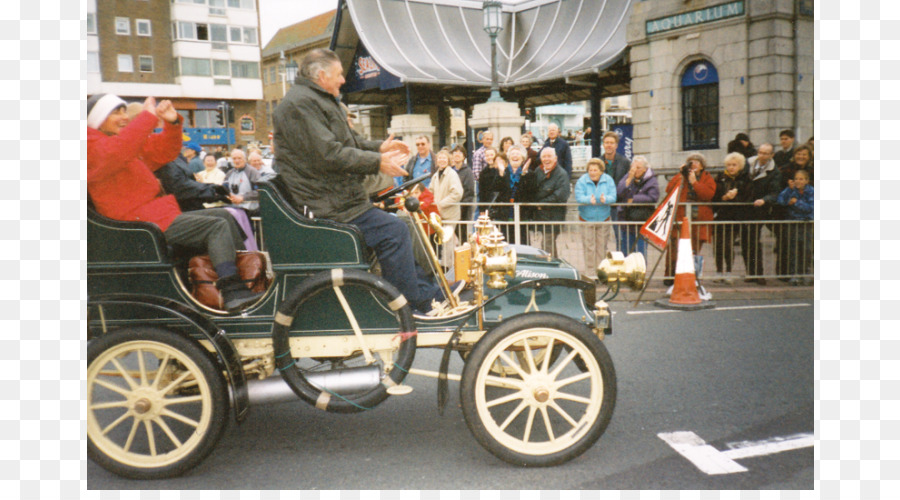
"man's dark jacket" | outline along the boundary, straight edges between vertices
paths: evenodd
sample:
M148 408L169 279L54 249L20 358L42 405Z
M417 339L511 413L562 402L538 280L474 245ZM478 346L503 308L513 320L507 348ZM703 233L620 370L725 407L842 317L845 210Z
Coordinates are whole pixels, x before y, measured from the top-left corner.
M770 164L766 165L762 171L754 173L753 168L759 157L753 157L748 160L748 174L750 178L749 187L750 191L749 200L754 201L760 199L766 200L762 207L745 206L745 213L742 219L749 220L764 220L772 218L782 218L782 207L777 205L777 197L781 190L781 174L774 161L770 159Z
M190 171L187 160L180 154L175 160L166 164L154 172L156 176L160 181L166 193L174 195L182 212L204 209L203 203L208 203L225 199L226 191L220 186L198 182ZM218 189L222 193L217 193Z
M334 97L312 81L300 77L274 111L274 139L277 156L277 171L291 195L294 206L301 211L305 205L315 216L348 223L372 208L363 185L364 176L380 172L380 141L367 141L349 127L345 114Z
M548 176L541 167L530 169L528 173L523 175L520 180L519 192L528 202L543 203L564 203L568 201L571 189L571 185L568 175L557 165ZM535 208L532 215L534 221L565 221L566 206L544 206Z
M464 162L457 172L463 187L463 196L460 201L463 203L470 203L475 201L475 180L471 168ZM470 205L466 206L461 206L461 220L471 220L474 207Z
M611 176L615 182L616 186L620 182L622 178L626 177L630 169L630 163L628 158L618 153L616 153L613 160L609 166L607 166L607 161L605 155L600 158L603 161L605 169L605 173Z
M541 149L551 147L555 149L557 156L557 163L566 173L570 178L572 174L572 158L570 146L566 140L559 136L551 143L551 139L547 139Z
M774 159L776 166L780 168L789 164L792 160L794 152L796 148L796 142L790 149L786 151L781 149L774 153L773 159Z

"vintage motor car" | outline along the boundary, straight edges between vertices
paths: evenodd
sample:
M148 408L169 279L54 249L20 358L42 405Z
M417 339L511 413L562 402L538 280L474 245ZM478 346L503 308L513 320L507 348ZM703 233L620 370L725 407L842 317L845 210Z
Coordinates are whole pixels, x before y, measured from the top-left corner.
M410 392L403 379L411 374L438 378L438 394L446 393L447 379L459 381L461 405L469 429L484 448L504 461L521 466L551 466L581 456L601 435L612 417L616 398L616 374L602 339L613 331L607 300L623 286L641 287L645 271L643 256L611 253L598 270L598 281L582 279L571 265L529 247L510 248L486 215L480 217L467 242L456 249L455 277L465 282L466 288L451 291L423 226L429 225L439 244L445 236L438 216L425 221L415 198L402 196L415 180L386 195L400 194L400 210L417 222L409 225L428 253L430 266L449 298L427 315L414 315L402 294L378 275L378 264L355 226L306 217L291 206L278 179L260 185L260 212L256 237L267 265L264 296L241 312L231 313L203 304L192 294L185 250L169 247L160 229L151 223L113 221L88 208L88 320L87 429L89 458L111 472L125 477L148 479L175 476L192 469L214 449L232 413L239 424L250 415L252 406L298 398L324 411L343 413L370 410L390 397ZM444 349L441 366L428 371L411 367L417 348ZM461 374L446 374L449 357L454 350L466 360ZM597 284L607 287L605 295L596 301Z

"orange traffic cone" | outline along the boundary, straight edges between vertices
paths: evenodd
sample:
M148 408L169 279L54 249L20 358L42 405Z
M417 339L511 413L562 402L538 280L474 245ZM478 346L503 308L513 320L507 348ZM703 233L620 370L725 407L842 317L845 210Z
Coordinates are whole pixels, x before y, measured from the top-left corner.
M715 307L715 302L701 300L697 289L693 255L691 243L689 219L683 217L681 236L679 240L674 283L670 298L662 298L655 301L655 305L666 308L684 310L694 310L711 308Z

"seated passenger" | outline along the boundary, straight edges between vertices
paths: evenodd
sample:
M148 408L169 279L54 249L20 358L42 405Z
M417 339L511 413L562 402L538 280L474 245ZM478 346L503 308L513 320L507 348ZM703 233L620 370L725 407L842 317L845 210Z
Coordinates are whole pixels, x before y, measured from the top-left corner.
M217 285L223 296L224 308L229 311L239 310L260 298L264 294L251 292L241 281L235 261L236 250L244 248L240 235L236 230L227 211L220 209L205 210L198 212L182 213L174 196L165 193L153 172L177 157L182 143L182 119L169 100L161 101L158 106L153 96L144 100L143 111L129 123L125 101L113 94L98 94L87 100L87 150L88 166L87 183L88 193L100 214L113 219L125 221L144 221L156 224L163 232L169 243L207 251L219 277ZM162 133L153 134L159 119L163 120Z
M258 214L259 206L258 198L259 196L256 185L260 180L260 175L259 170L252 168L247 169L247 162L245 153L240 149L234 149L231 153L232 166L225 171L225 177L223 184L231 193L228 199L235 205L243 208L254 215Z
M224 181L224 172L216 167L217 159L213 154L209 154L203 159L204 170L194 175L197 182L212 184L217 184L221 185Z
M267 182L277 175L275 171L269 166L265 165L261 153L257 151L252 151L248 156L248 162L250 166L257 170L259 174L259 178L258 182Z

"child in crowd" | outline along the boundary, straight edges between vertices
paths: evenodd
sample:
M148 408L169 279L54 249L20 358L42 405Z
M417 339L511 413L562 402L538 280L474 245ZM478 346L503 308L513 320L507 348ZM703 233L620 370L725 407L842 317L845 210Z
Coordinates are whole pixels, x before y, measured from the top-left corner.
M800 169L795 172L792 186L787 187L779 194L777 203L788 207L788 220L802 220L811 221L814 217L814 186L809 185L810 177L808 171ZM789 261L788 273L793 275L802 274L809 274L812 261L812 243L813 229L812 224L793 224L787 229L789 249L789 255L794 256ZM801 284L801 280L796 276L789 281L792 285L797 286Z

